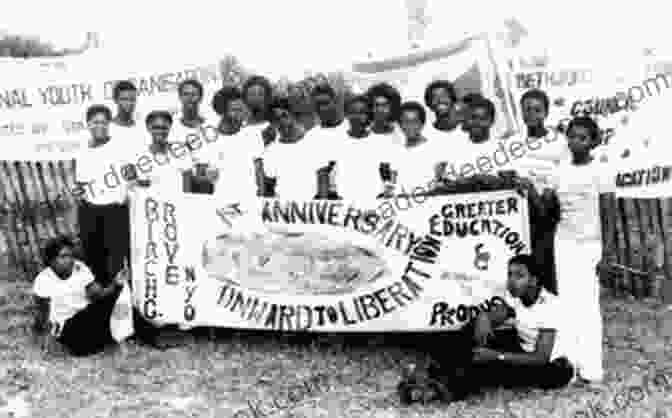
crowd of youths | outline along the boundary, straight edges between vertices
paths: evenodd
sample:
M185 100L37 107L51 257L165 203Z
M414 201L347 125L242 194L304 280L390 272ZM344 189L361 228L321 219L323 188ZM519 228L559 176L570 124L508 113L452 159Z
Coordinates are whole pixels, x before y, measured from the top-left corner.
M196 80L184 80L177 89L182 111L175 115L163 110L152 111L141 121L136 118L137 88L126 80L114 87L115 115L107 106L97 105L87 108L88 146L76 164L81 242L86 263L74 260L72 242L61 239L48 244L45 254L46 268L36 279L35 290L40 306L40 329L55 318L61 329L60 337L77 355L98 351L102 344L71 337L78 332L88 335L95 323L104 328L110 304L119 295L119 273L130 256L129 189L147 188L218 195L220 199L253 205L262 197L300 200L321 199L344 199L372 209L379 200L403 193L446 193L463 189L486 190L502 183L518 189L528 196L534 255L516 256L509 262L507 305L481 315L460 332L463 343L447 358L446 353L432 353L436 363L423 383L417 375L409 376L400 387L403 398L410 401L433 396L450 399L467 396L474 387L466 382L559 387L576 377L596 383L603 379L602 352L602 322L599 305L599 287L595 268L601 254L598 194L609 192L602 164L592 156L600 137L598 125L588 117L574 117L564 134L545 126L550 100L542 90L529 90L520 101L526 131L517 140L529 145L523 155L484 170L484 161L515 138L492 138L491 129L497 116L493 102L475 92L459 97L450 81L433 81L425 90L423 102L403 100L398 90L386 83L376 84L363 93L342 99L329 84L318 85L311 93L314 115L298 114L290 98L275 96L270 82L256 75L239 87L224 87L214 95L211 105L213 116L203 109L204 87ZM116 187L100 188L111 166L118 167L123 179ZM502 340L497 327L508 322L515 332ZM99 335L94 341L109 342L108 335ZM558 301L572 301L571 309Z

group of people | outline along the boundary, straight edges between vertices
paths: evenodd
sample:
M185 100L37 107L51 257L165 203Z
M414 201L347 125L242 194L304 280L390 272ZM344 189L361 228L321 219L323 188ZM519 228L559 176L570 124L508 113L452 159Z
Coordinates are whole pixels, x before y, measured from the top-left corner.
M119 273L130 256L129 190L135 187L220 195L224 200L254 203L261 197L302 200L321 199L345 199L373 209L376 202L396 194L448 190L451 185L467 182L486 184L504 178L525 193L530 203L533 255L515 256L509 264L507 306L484 313L463 330L465 344L449 358L442 352L431 353L439 365L429 372L448 398L466 396L471 385L460 385L480 369L478 382L498 382L502 379L527 385L561 386L578 376L587 382L602 381L602 321L599 304L599 286L595 268L601 256L601 233L598 194L610 192L607 172L594 154L601 133L593 118L574 117L563 134L545 126L550 100L541 89L525 92L520 103L526 128L519 139L530 146L518 160L484 169L483 157L490 157L512 139L490 137L497 113L492 101L475 92L459 98L452 82L441 80L427 85L423 101L403 101L396 88L386 83L375 84L363 94L348 96L343 102L329 84L316 86L311 94L315 112L312 118L297 114L290 99L274 96L271 84L262 76L253 76L239 87L224 87L211 100L216 120L203 112L204 87L196 80L184 80L177 89L182 110L176 115L160 110L147 113L143 126L136 116L137 88L129 81L120 82L114 87L115 115L107 106L95 105L87 108L88 146L76 163L77 196L80 201L80 234L85 263L74 261L72 241L57 240L48 244L44 259L48 266L36 279L35 290L41 309L40 324L48 323L48 300L63 332L58 334L74 353L91 353L105 344L86 344L68 336L81 325L82 312L86 312L88 328L105 325L109 304L120 293ZM498 341L496 327L507 322L517 330L504 349L486 348ZM418 399L417 375L406 380L401 395L410 400ZM122 179L115 187L97 188L112 168L117 166ZM558 309L559 300L572 301L571 309ZM493 363L503 372L486 373ZM107 334L96 341L109 341Z

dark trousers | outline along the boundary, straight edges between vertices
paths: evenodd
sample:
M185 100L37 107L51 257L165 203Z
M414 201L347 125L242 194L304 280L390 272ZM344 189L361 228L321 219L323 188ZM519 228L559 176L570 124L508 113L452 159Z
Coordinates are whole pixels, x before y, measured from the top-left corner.
M102 300L90 303L87 307L80 311L65 322L59 341L69 350L72 355L79 356L86 356L102 351L105 347L115 343L110 331L110 317L120 291L115 291L112 295Z
M78 215L81 241L86 263L92 271L96 280L104 284L108 284L122 268L124 258L127 258L130 264L130 219L129 208L127 204L94 205L84 201L79 207Z
M494 361L487 364L476 364L471 361L473 350L476 346L473 340L474 328L473 322L449 337L450 343L445 345L441 344L432 355L433 361L429 371L430 375L443 383L459 398L464 398L485 388L503 387L508 388L526 388L535 387L545 389L552 389L564 387L569 383L574 373L572 367L564 357L541 365L525 366L518 366L498 361ZM489 342L488 347L502 352L513 353L523 353L518 335L515 330L495 330L495 337Z
M529 207L530 211L529 215L530 219L530 237L532 253L534 255L540 270L540 278L542 286L552 293L557 295L557 283L554 250L554 239L556 230L557 220L554 216L542 216L539 210L534 204L530 203Z

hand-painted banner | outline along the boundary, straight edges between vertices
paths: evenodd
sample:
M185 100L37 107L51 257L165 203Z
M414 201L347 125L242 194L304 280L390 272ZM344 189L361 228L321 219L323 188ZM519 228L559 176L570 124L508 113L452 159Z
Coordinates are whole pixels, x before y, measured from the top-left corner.
M631 161L625 160L614 170L613 175L616 197L629 198L655 199L672 197L672 164L662 161L659 156L654 158L643 156L640 158L636 158Z
M214 92L222 86L219 60L197 64L163 64L141 66L127 71L96 64L94 57L87 59L75 57L60 69L48 71L25 68L30 65L8 65L0 83L0 140L13 142L3 153L4 160L63 160L73 158L85 142L85 109L92 104L105 104L115 109L112 97L113 85L120 80L132 80L138 89L138 109L141 123L143 115L157 109L177 112L179 105L176 89L178 84L185 79L195 78L202 82L206 91L203 102L206 112ZM41 63L37 62L30 67L39 67Z
M520 100L525 92L533 88L545 91L550 98L549 115L547 121L548 125L565 127L574 116L591 116L598 122L602 131L602 146L597 149L600 158L612 158L621 155L628 147L627 138L614 136L629 122L629 114L636 110L637 106L627 95L628 87L626 77L631 81L638 79L636 75L619 76L614 73L585 68L565 68L543 67L539 69L528 69L511 73L516 106L520 107ZM522 112L516 112L522 116Z
M305 201L259 200L257 208L225 203L212 196L167 194L147 189L137 191L132 199L133 265L134 302L146 318L158 325L176 324L184 328L207 326L285 331L337 332L424 331L457 329L476 314L503 300L508 260L512 255L530 251L527 201L514 192L505 191L434 197L417 196L403 210L397 201L381 201L378 208L369 210L344 201Z

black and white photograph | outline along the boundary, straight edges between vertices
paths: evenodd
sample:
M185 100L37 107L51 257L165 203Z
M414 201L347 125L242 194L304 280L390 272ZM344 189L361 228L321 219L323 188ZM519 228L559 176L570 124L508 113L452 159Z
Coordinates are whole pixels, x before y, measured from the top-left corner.
M171 417L252 418L533 418L672 417L672 157L665 144L667 112L672 106L672 56L666 10L657 2L449 2L437 0L316 0L168 3L155 1L97 4L75 0L49 3L27 0L5 4L0 31L0 317L0 418L146 418Z

